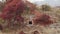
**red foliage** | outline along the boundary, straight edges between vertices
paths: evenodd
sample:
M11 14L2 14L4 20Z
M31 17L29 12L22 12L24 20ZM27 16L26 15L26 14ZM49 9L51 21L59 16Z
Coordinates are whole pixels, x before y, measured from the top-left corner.
M45 26L45 25L49 25L53 23L53 21L52 21L50 16L39 12L39 11L36 10L32 12L35 16L33 19L33 23L35 24L39 24Z
M23 17L21 17L21 12L22 14L25 9L25 5L23 1L21 0L7 0L6 4L3 10L1 15L0 16L2 18L5 20L9 20L13 19L17 20L17 18L20 22L21 19L23 22Z
M49 25L53 23L53 22L50 17L51 16L49 16L45 14L41 14L40 16L36 16L34 20L33 18L33 22L36 24L45 25L43 26L48 25Z

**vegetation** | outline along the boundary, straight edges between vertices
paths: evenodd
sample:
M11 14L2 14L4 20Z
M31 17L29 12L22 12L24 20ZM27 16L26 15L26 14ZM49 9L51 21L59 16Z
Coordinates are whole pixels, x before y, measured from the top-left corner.
M50 11L51 9L52 8L48 5L42 5L41 8L43 11Z
M4 2L5 3L0 2L0 10L1 12L4 7L6 3Z
M5 5L1 15L0 15L2 20L4 20L4 23L7 23L5 26L9 28L14 29L18 28L18 25L20 27L23 23L24 22L24 18L21 16L25 9L25 5L23 1L22 0L18 0L16 1L12 1L12 2L11 4L7 4ZM17 2L19 1L19 3L14 4L13 2ZM1 23L1 19L0 21ZM11 28L12 27L14 28Z
M25 24L24 24L24 19L26 19L26 18L24 18L24 16L22 16L24 14L24 15L29 15L30 9L32 10L32 9L40 11L42 10L42 13L44 13L43 11L46 11L45 13L50 15L51 16L53 17L53 19L58 21L59 20L60 23L60 19L59 18L60 18L60 15L59 14L60 14L60 10L58 10L56 7L55 9L51 9L51 6L48 5L41 5L41 10L39 10L40 8L37 8L36 6L34 7L34 8L31 7L27 7L26 4L23 1L20 0L17 0L16 1L14 0L14 2L19 2L15 4L15 3L13 3L13 0L11 4L9 4L10 3L10 1L9 2L7 2L7 4L6 3L1 3L1 5L0 5L0 10L2 13L0 16L2 16L0 17L0 23L1 24L0 27L1 27L1 30L5 30L5 32L9 32L9 28L10 30L17 30L18 28L23 28L23 26L25 26ZM41 24L44 25L44 26L48 24L50 25L53 22L49 20L50 19L49 16L47 16L45 14L39 17L37 17L37 19L33 22L37 24L38 23L38 24ZM22 34L26 34L23 31L22 32L19 32L19 34L23 33ZM36 33L40 33L35 31L34 34ZM27 16L27 18L30 16ZM51 23L48 23L48 22L51 22ZM56 17L56 19L54 17ZM2 9L3 9L3 12ZM53 10L51 11L51 10ZM43 24L43 23L45 23ZM28 28L29 29L29 27ZM5 4L6 4L6 5ZM36 8L35 7L36 7ZM56 10L55 9L56 9ZM52 14L52 15L51 14ZM57 19L58 18L58 19ZM27 19L28 20L28 19ZM24 24L24 25L23 24ZM27 28L26 28L27 29Z

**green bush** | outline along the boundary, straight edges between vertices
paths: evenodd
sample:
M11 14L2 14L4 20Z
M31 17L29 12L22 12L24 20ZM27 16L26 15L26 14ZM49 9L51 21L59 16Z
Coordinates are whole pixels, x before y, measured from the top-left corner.
M43 11L50 11L51 9L52 8L48 5L42 5L41 8Z

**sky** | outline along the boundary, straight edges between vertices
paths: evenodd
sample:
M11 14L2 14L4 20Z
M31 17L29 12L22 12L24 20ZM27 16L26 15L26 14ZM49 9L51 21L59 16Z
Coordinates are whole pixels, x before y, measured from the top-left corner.
M46 3L52 6L60 6L60 0L28 0L29 2L38 4L39 5ZM0 0L1 1L3 0Z
M27 0L31 2L42 1L49 1L47 2L52 1L60 1L60 0Z
M0 0L1 1L3 0Z
M46 1L44 0L27 0L31 2L40 1Z
M35 3L39 5L42 4L46 3L52 6L60 6L60 0L27 0L31 2L31 3Z

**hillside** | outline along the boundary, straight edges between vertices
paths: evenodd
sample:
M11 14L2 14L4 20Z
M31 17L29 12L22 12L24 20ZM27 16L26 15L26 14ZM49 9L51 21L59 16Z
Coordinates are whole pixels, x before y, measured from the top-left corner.
M44 5L40 5L40 6L38 6L34 4L27 1L21 2L20 0L17 1L17 0L16 1L15 0L10 3L9 4L7 3L7 4L3 4L2 7L0 8L1 10L0 12L2 12L0 13L1 16L1 13L3 14L3 17L5 17L5 19L2 19L2 17L0 18L0 34L60 34L60 8L59 7L60 7L60 6L59 7L52 7L50 5L48 5L47 4L46 5L44 4ZM53 23L49 25L41 25L41 22L38 20L43 14L45 15L45 14L50 17L51 20L53 21ZM37 23L35 24L35 22L38 20L39 22L38 24ZM36 21L33 21L34 18L37 19ZM10 19L12 13L13 17ZM45 22L42 22L42 24L45 24ZM6 9L4 9L4 6ZM10 9L10 8L13 8L13 9ZM3 10L6 10L6 11L3 11ZM49 19L46 20L49 21ZM5 16L7 16L7 18ZM18 18L16 19L16 17ZM7 18L9 18L8 20ZM42 19L45 20L45 19ZM22 8L22 7L24 7ZM19 8L17 9L17 8ZM23 11L21 12L21 11ZM39 18L37 19L37 18ZM21 22L21 21L23 21ZM15 2L15 3L14 2ZM21 3L20 3L21 2ZM22 4L21 3L22 3ZM5 5L6 5L6 6ZM59 9L58 9L59 8ZM3 10L2 9L3 9ZM7 10L6 10L7 9ZM2 11L3 11L3 12ZM23 13L22 12L23 12ZM22 13L22 14L21 13ZM5 15L6 14L6 15ZM4 15L5 15L5 16ZM18 17L17 16L18 16ZM10 19L10 20L9 20ZM15 20L14 20L15 19ZM37 24L37 25L36 24ZM1 30L2 29L2 30Z

